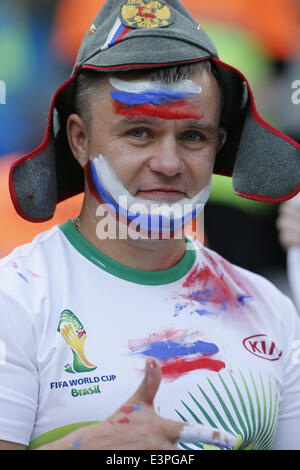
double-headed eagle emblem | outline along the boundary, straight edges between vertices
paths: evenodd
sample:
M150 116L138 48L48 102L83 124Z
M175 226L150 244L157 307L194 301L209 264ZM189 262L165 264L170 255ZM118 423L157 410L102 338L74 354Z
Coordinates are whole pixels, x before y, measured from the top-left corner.
M127 0L121 9L121 19L123 24L128 27L135 28L147 28L164 27L170 25L172 22L172 13L168 5L160 1L150 0Z

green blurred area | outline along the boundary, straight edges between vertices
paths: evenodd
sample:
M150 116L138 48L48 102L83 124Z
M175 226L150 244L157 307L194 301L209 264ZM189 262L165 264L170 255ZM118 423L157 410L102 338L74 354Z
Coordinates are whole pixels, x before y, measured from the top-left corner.
M11 91L20 87L29 74L30 68L30 61L27 59L32 55L30 43L28 39L28 32L25 26L23 28L20 22L18 29L13 25L6 25L0 29L0 47L1 69L1 79L5 81L8 84ZM23 73L16 73L19 69Z

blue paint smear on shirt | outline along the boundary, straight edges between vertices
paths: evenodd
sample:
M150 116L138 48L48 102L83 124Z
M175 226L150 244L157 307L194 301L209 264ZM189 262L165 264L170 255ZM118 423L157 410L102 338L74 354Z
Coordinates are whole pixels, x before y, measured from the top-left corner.
M200 303L205 303L209 302L209 300L211 293L210 289L205 289L203 293L199 290L192 292L189 297L190 297L191 300L196 301Z
M175 307L175 312L173 316L175 317L179 315L180 311L182 311L184 309L185 305L176 304Z
M139 348L133 352L137 353L141 353L144 355L154 357L159 360L165 360L177 357L187 356L193 354L202 354L204 355L215 354L219 351L218 347L214 344L201 341L197 341L194 343L186 345L182 345L179 343L171 341L163 342L157 342L147 345L146 349Z
M209 315L218 315L214 312L211 312L207 310L203 309L199 310L201 309L196 309L195 312L196 313L200 316Z
M19 272L17 272L17 273L21 279L23 279L28 285L29 283L29 282L27 278L22 274Z
M244 306L245 304L245 299L251 299L251 297L250 296L242 295L238 297L237 300L240 304L240 305Z

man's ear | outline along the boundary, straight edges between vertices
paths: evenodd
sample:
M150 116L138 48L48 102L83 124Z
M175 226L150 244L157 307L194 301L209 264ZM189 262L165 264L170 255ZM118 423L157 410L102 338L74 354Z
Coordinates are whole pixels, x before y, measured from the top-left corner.
M226 127L220 127L218 134L218 139L216 153L217 153L221 150L225 143L227 139L227 132L225 128Z
M88 133L85 125L83 121L78 114L71 114L68 118L66 128L67 135L69 144L72 152L75 158L83 168L87 163L89 158L88 153Z

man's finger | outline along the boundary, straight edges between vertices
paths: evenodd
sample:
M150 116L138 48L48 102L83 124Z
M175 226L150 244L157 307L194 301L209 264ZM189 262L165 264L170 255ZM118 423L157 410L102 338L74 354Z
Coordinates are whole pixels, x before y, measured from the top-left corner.
M179 440L183 442L193 443L194 442L200 442L208 444L216 444L225 445L233 448L236 444L237 440L236 436L233 435L223 430L215 429L209 426L199 425L193 424L189 424L184 426L180 432L179 436Z
M213 428L209 426L197 424L191 424L177 423L173 421L169 421L169 438L173 441L178 441L186 443L200 443L214 445L218 444L219 445L227 446L231 448L235 447L238 441L236 436L226 431Z
M126 403L131 405L144 403L150 406L153 406L153 402L156 394L160 385L162 375L160 367L156 360L152 358L147 358L145 372L145 376L142 382L137 390Z

